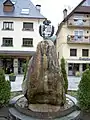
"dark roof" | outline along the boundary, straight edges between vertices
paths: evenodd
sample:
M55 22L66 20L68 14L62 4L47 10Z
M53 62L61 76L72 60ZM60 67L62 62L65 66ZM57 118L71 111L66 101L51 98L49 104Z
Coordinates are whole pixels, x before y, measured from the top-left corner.
M6 3L14 5L11 1L12 0L7 0L3 3L5 6Z
M65 21L66 22L76 11L77 9L78 11L78 8L87 0L83 0L80 2L81 3L77 5L79 6L76 6L74 10L68 15L67 16L67 17L63 19L63 21L59 24L58 29L56 33L56 36L58 34L61 28L61 27ZM83 12L83 11L82 10L82 12Z
M36 6L34 6L32 2L30 1L32 0L12 0L10 1L14 4L15 8L13 12L4 12L3 9L3 2L5 5L5 1L7 0L0 0L0 17L8 17L6 18L10 17L9 18L13 17L18 18L33 18L44 19L46 18L42 15L41 14L37 9ZM27 14L23 14L21 13L22 9L29 9L29 13Z
M90 13L90 6L82 6L78 7L75 11L75 13Z

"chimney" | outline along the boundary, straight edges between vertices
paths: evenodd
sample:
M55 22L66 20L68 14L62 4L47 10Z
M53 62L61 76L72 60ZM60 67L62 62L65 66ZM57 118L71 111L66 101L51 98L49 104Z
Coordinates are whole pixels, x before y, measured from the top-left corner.
M67 16L67 11L66 7L63 11L63 17L66 18Z
M37 3L36 8L40 13L41 9L41 5L38 5Z

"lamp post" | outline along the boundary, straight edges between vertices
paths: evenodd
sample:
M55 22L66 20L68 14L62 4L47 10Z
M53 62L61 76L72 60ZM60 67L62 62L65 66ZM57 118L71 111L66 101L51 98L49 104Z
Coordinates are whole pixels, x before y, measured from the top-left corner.
M42 38L43 36L43 39L47 40L51 37L53 36L54 32L54 26L51 25L51 21L46 19L47 20L43 21L43 25L40 25L39 28L39 33Z

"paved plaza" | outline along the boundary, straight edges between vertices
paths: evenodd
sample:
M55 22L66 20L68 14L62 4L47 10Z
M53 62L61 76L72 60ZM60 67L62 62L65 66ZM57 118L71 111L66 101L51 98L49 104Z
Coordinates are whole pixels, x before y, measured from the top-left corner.
M81 79L80 77L69 76L68 79L68 90L77 90L78 89L78 85ZM11 82L11 89L12 93L14 91L21 91L22 89L21 84L22 86L23 76L24 75L17 75L16 78L15 82ZM9 76L7 74L6 76L6 80L9 80Z
M68 77L68 90L77 90L78 88L79 83L81 79L81 77L69 76Z
M16 78L15 82L11 82L11 89L12 93L14 91L21 91L22 89L22 85L23 77L25 76L21 75L17 75ZM9 76L7 74L6 76L6 80L9 80Z

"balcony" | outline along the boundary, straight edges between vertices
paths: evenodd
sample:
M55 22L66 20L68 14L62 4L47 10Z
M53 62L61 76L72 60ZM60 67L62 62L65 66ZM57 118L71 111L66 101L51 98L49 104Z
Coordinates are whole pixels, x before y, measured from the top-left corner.
M67 23L68 27L83 27L90 28L90 20L86 19L69 19L68 21L68 25Z
M77 43L80 44L90 44L90 36L80 36L68 35L67 38L67 43L70 44L74 44L72 43L77 44Z

